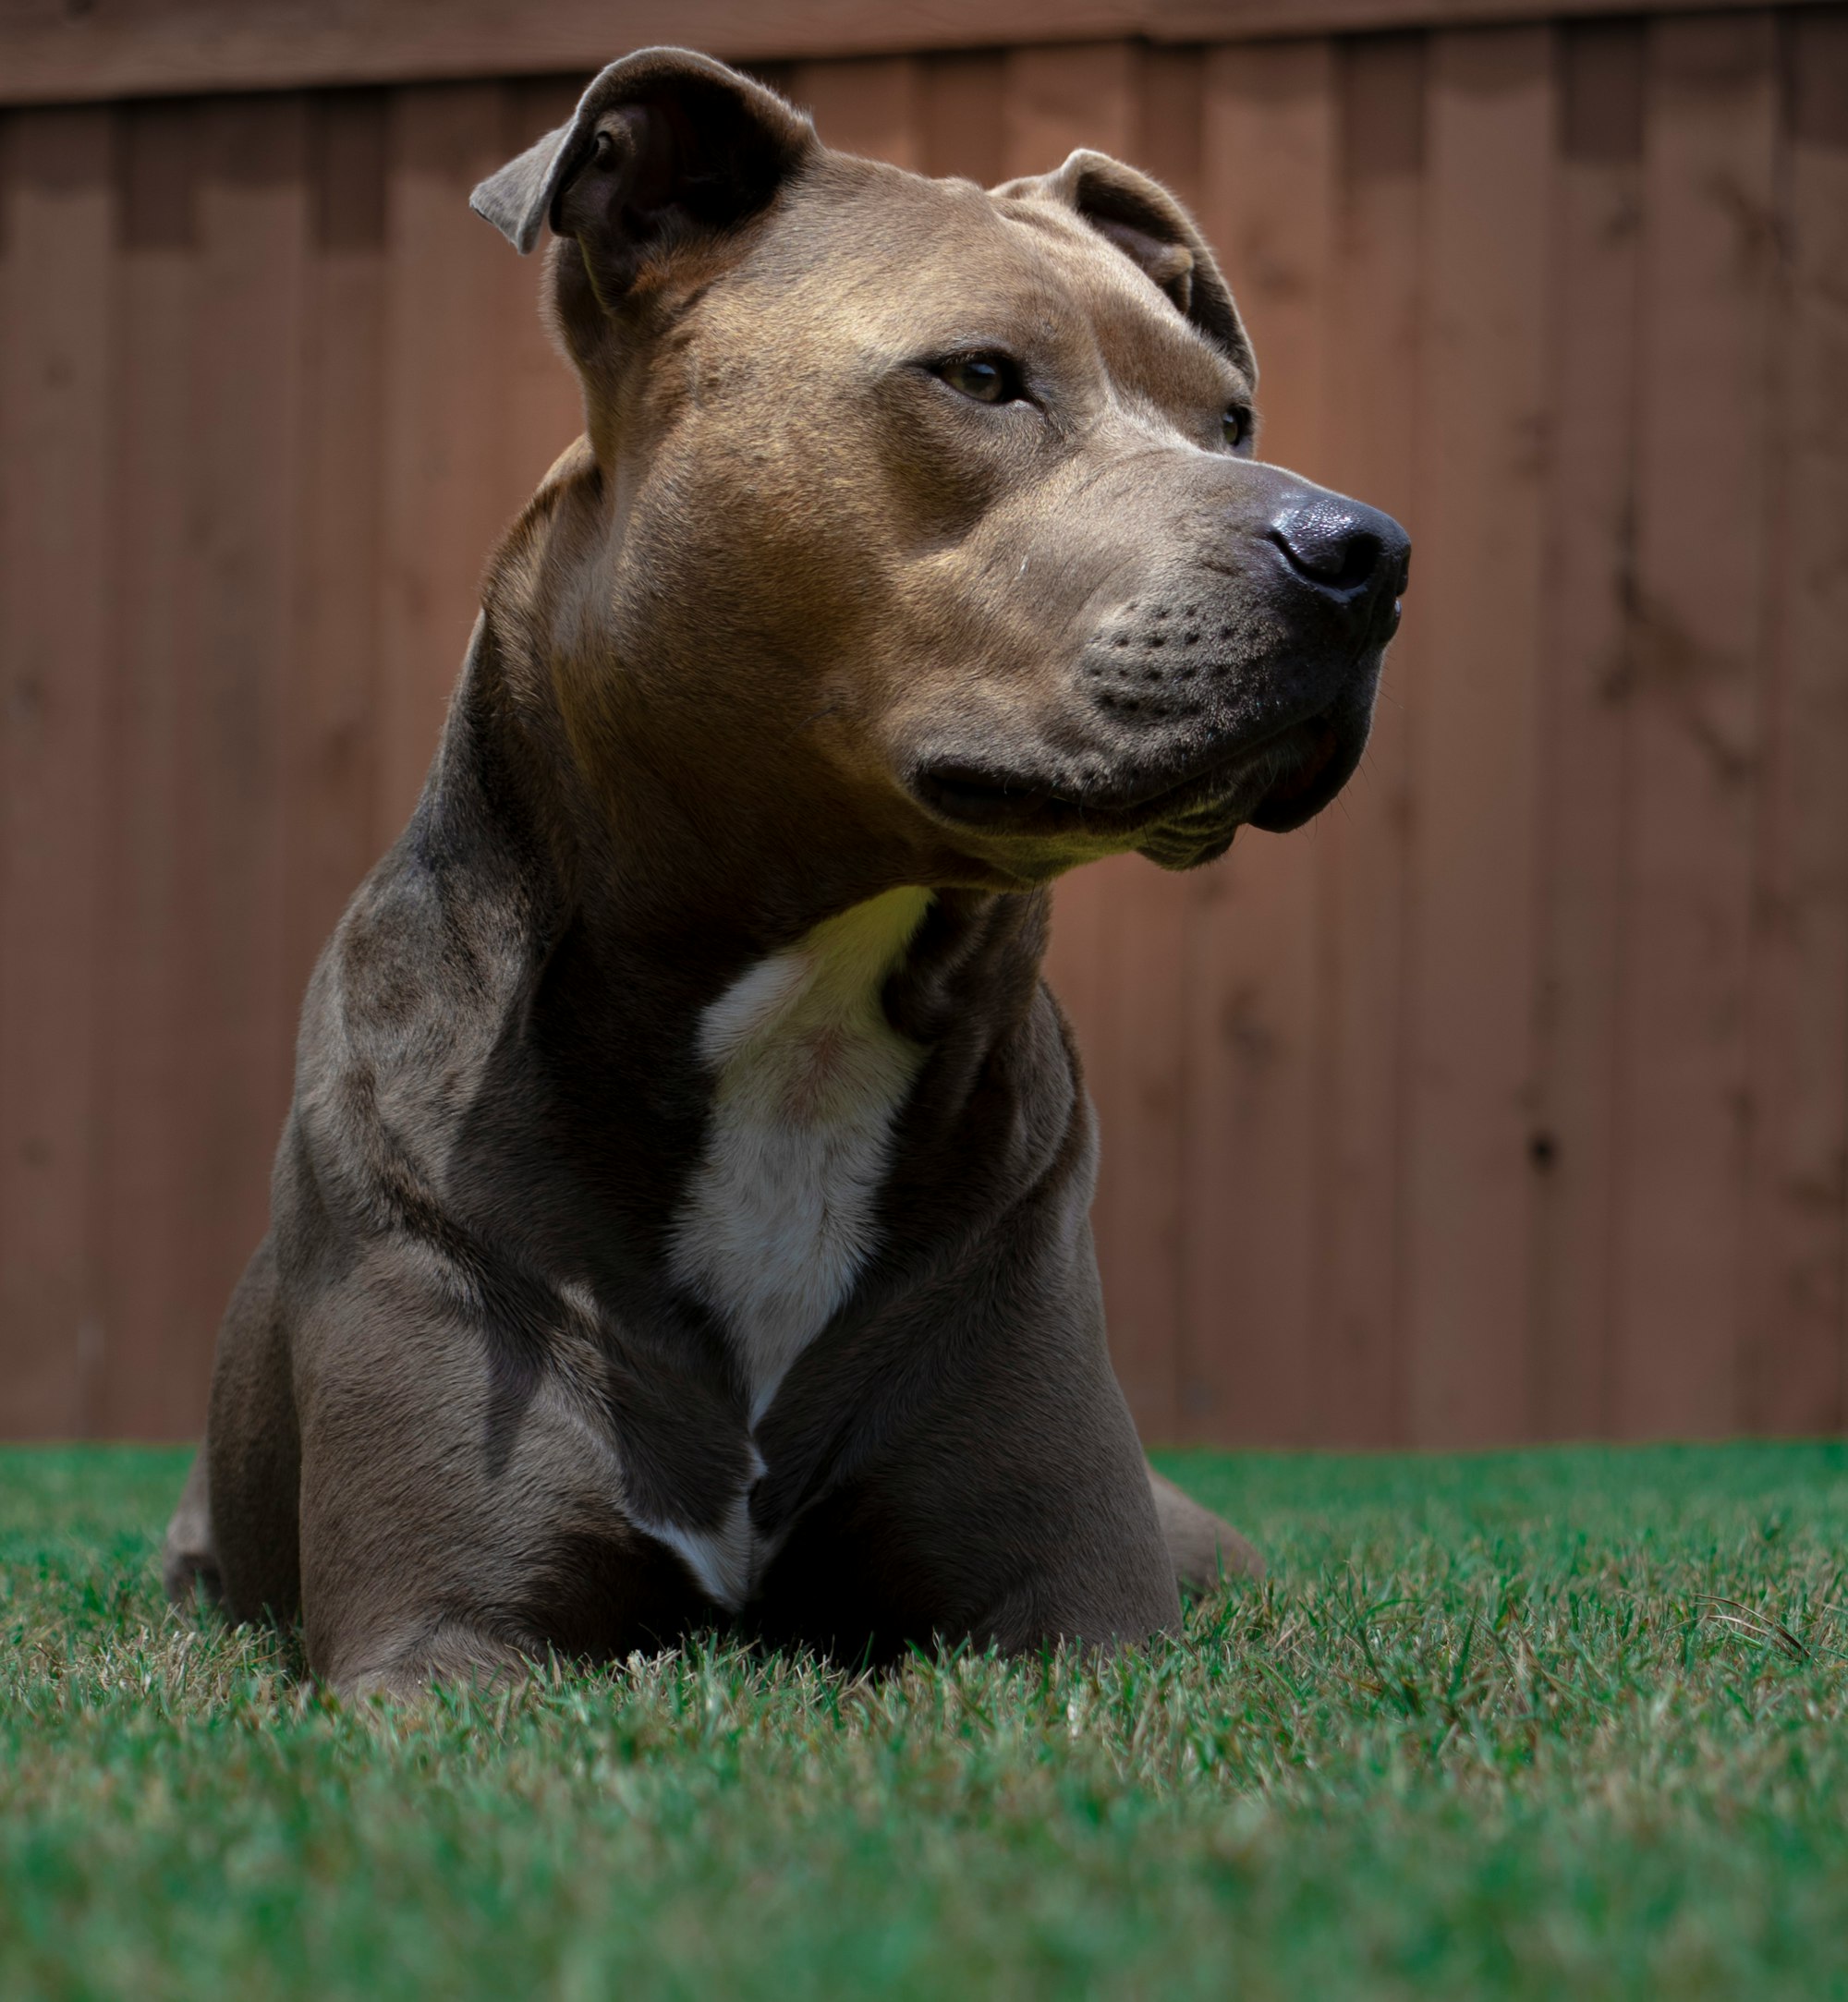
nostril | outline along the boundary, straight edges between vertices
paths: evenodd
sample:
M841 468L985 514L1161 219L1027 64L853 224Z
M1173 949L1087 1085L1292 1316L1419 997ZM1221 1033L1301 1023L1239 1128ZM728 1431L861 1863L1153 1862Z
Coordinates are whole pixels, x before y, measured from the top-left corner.
M1379 573L1383 552L1380 539L1367 530L1358 530L1331 558L1338 566L1327 579L1336 588L1352 589L1368 582Z
M1345 507L1319 501L1277 517L1270 526L1269 536L1300 574L1323 587L1343 592L1354 590L1373 581L1387 553L1381 535L1366 520Z

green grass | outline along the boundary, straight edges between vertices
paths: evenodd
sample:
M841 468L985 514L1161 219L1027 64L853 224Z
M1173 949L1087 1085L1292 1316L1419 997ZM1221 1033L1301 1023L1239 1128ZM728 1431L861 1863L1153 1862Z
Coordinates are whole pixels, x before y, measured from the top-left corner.
M498 1698L449 1693L413 1711L343 1710L299 1680L285 1643L176 1620L158 1600L152 1553L184 1456L130 1449L0 1451L0 1996L1827 1996L1848 1990L1848 1453L1836 1445L1566 1451L1446 1459L1170 1455L1164 1465L1259 1538L1274 1575L1197 1606L1181 1641L1107 1664L950 1658L866 1684L712 1645L602 1675L553 1674Z

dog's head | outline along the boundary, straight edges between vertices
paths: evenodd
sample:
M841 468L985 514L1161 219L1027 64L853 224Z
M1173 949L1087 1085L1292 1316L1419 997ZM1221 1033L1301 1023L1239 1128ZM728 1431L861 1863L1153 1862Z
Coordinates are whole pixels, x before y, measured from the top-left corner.
M557 324L582 378L608 537L586 544L583 579L556 615L576 695L660 768L675 763L776 819L780 797L826 800L832 838L888 851L896 879L1016 888L1101 854L1134 848L1173 868L1219 855L1241 823L1288 829L1325 806L1358 763L1408 567L1408 540L1391 518L1253 458L1256 366L1230 293L1199 231L1161 186L1111 158L1081 151L1053 173L985 191L831 152L780 97L713 61L678 51L648 51L614 65L590 87L574 118L477 189L473 205L526 251L552 226Z

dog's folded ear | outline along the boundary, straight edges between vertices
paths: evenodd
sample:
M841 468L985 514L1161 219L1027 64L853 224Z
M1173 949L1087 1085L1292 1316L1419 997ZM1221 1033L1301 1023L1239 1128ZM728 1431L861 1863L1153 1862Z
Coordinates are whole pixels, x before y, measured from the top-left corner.
M713 59L680 49L654 47L611 64L586 90L572 118L477 187L469 206L502 231L523 255L534 249L544 224L578 241L593 281L606 299L626 287L640 262L654 249L740 223L770 203L779 185L819 146L810 121L771 91Z
M1227 354L1255 384L1256 368L1251 347L1230 293L1209 245L1181 203L1160 183L1108 155L1079 149L1053 174L1009 182L995 190L998 196L1040 196L1067 205L1134 262L1193 325Z

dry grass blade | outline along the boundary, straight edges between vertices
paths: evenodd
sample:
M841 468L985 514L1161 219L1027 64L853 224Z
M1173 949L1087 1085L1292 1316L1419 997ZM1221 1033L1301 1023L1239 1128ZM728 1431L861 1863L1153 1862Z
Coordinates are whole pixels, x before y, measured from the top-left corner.
M1704 1594L1696 1596L1696 1605L1726 1608L1716 1616L1721 1622L1759 1639L1772 1641L1793 1659L1808 1661L1813 1658L1812 1650L1783 1624L1734 1599Z

